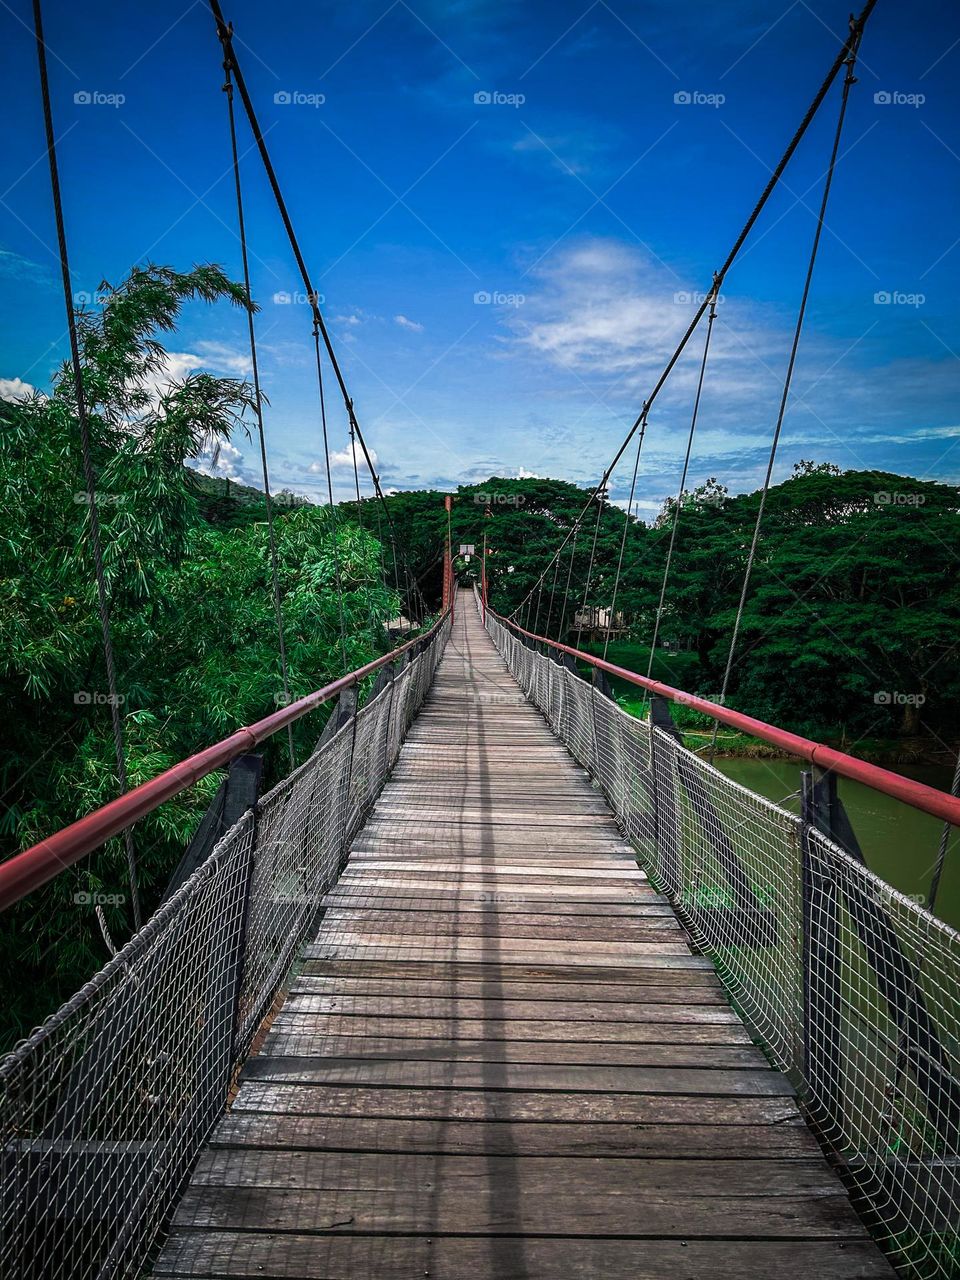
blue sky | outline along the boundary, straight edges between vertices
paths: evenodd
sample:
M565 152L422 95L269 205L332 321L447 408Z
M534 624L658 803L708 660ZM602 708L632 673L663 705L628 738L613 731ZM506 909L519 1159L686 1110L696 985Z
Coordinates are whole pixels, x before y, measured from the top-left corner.
M595 483L693 310L689 297L705 289L835 53L848 10L838 2L596 3L449 3L257 4L227 3L240 57L364 428L387 487L451 486L498 475L539 474ZM864 41L780 455L779 478L801 457L956 481L960 475L960 329L955 302L960 281L960 148L956 88L960 59L960 13L950 5L878 3ZM122 277L133 263L215 261L240 276L218 41L205 4L130 7L46 0L45 13L73 274L78 294ZM724 286L690 482L715 474L734 490L756 487L763 472L837 108L834 92ZM0 160L0 386L9 396L23 383L43 389L66 349L28 2L2 0L2 66L8 109L17 115ZM308 311L269 191L243 125L245 187L271 460L276 482L317 496L325 489ZM677 484L699 352L696 340L651 416L638 491L648 515ZM171 374L199 367L234 373L247 367L242 317L226 308L192 307L172 344ZM338 495L352 483L342 412L331 419ZM256 478L254 446L240 439L226 463L239 478ZM615 477L614 496L624 496L633 459Z

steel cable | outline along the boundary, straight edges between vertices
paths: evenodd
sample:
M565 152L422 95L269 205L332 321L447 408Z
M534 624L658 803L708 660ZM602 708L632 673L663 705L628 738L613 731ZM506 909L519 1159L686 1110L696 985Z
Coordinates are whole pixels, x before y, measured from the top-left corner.
M641 454L646 431L646 417L644 413L641 429L639 436L627 506L625 512L624 525L620 545L610 609L610 626L614 623L616 606L628 532L638 473ZM609 625L604 643L603 658L606 659L609 643Z
M834 175L850 89L856 81L853 73L862 30L851 18L851 33L848 43L847 74L844 80L836 128L805 277L766 470L749 550L720 693L718 700L723 706L727 695L737 642L747 599L766 503L794 373L800 340L828 202ZM715 722L709 754L709 763L713 762L719 725Z
M639 415L624 438L600 483L590 496L576 523L577 527L599 491L608 484L610 476L661 390L706 311L714 287L718 290L770 197L840 71L848 61L851 53L859 44L864 26L875 6L877 0L868 0L859 16L851 19L849 34L771 175L754 207L737 236L721 267L714 274L714 281L659 376ZM556 552L558 556L569 539L569 533ZM552 564L552 559L543 571L544 577ZM509 616L516 617L519 606Z
M674 514L651 643L647 672L647 678L651 677L659 631L665 600L679 520L683 495L687 477L697 423L704 379L714 321L716 317L716 282L708 318L707 329L693 408Z
M232 163L235 186L237 214L248 325L248 335L257 422L262 478L265 498L273 602L277 631L283 690L284 705L289 705L291 699L279 579L278 556L262 407L263 400L261 390L250 276L233 95L233 85L230 62L225 50L224 70L227 77L222 88L227 97ZM288 754L291 770L296 766L292 726L287 725Z
M66 312L87 504L90 547L94 564L98 610L107 683L119 794L124 795L128 790L128 775L119 697L117 689L109 600L102 549L101 532L96 496L96 476L92 456L88 414L76 321L73 308L69 262L57 156L40 0L32 0L46 143L56 227L63 293ZM142 922L135 851L131 828L123 832L134 929L139 930Z

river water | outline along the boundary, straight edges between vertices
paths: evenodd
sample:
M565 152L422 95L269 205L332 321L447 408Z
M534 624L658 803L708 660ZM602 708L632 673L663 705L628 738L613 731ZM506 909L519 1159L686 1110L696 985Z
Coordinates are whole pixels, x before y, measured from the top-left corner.
M876 792L862 784L840 779L839 791L869 868L905 894L927 896L943 824L903 803ZM799 790L801 765L790 761L719 757L717 767L731 779L792 811L800 810L797 799L785 800ZM956 928L960 928L960 834L953 828L934 913ZM935 766L899 766L896 772L943 790L950 790L951 770Z

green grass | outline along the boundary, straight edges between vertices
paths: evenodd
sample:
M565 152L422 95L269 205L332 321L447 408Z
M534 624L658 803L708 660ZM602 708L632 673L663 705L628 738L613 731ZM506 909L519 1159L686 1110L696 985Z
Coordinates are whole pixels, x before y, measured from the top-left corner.
M682 688L689 688L696 680L700 669L697 654L690 652L669 653L658 647L651 674L654 679ZM646 676L650 654L649 645L629 640L623 640L609 643L606 660L642 676ZM626 681L611 678L616 692L635 693L637 688ZM583 645L585 651L600 657L603 653L603 643L592 643Z

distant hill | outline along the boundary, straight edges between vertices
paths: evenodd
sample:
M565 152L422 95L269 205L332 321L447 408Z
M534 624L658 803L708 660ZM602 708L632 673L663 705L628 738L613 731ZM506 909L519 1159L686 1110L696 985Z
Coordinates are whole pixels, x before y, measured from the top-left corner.
M193 486L198 495L201 516L207 523L235 528L267 519L264 493L259 489L225 477L210 477L188 467ZM282 490L271 495L275 514L281 514L285 511L309 503L306 498L286 490Z

